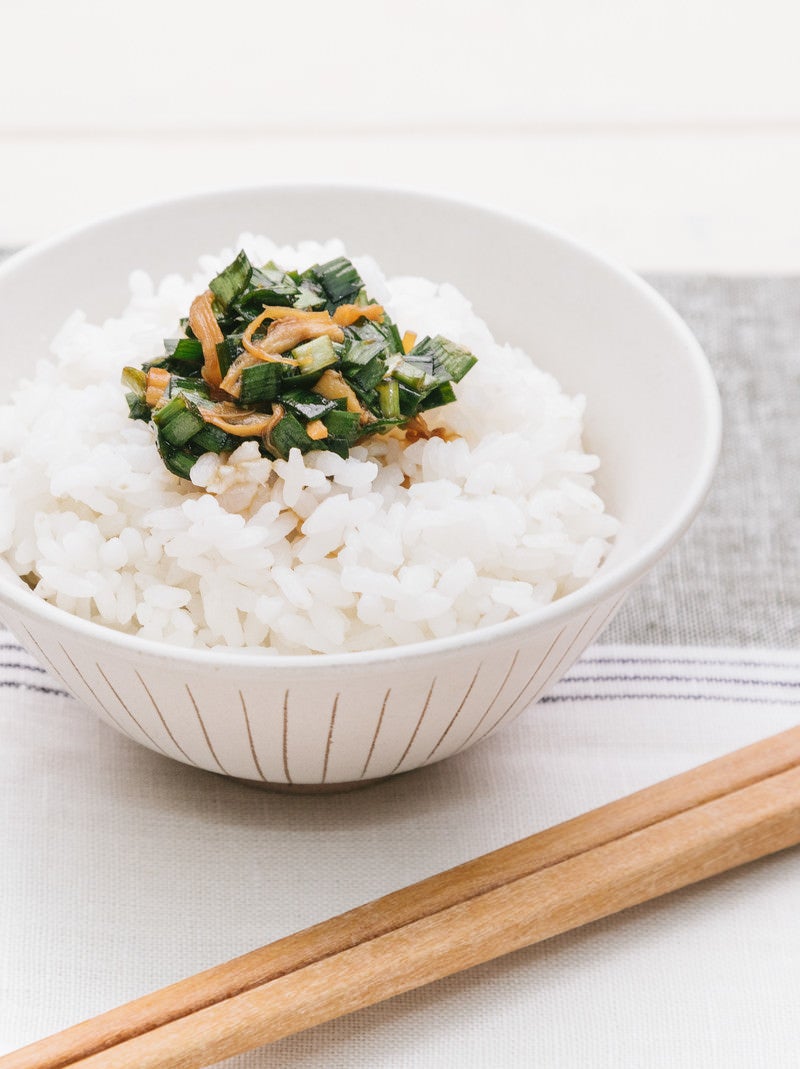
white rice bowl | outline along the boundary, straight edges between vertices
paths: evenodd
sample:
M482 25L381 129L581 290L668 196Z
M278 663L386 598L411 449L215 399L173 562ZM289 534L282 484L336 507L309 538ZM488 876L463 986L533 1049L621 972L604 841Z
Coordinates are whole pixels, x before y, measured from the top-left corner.
M257 262L274 261L289 270L347 254L340 241L279 248L265 238L243 235L235 247L203 260L196 278L167 277L156 287L142 271L131 275L131 302L122 317L94 326L76 311L52 342L54 361L42 361L0 409L0 559L47 601L82 618L157 642L202 648L226 647L281 654L334 653L375 649L464 633L528 613L578 588L597 571L619 526L592 487L599 460L582 449L583 397L570 398L521 351L498 343L455 287L410 277L387 280L369 257L352 257L371 295L382 302L401 330L443 335L472 350L479 361L456 388L457 402L428 417L429 424L443 423L461 436L449 442L436 438L404 446L396 439L375 439L353 449L347 461L330 452L292 453L287 461L262 458L255 443L245 443L226 460L210 453L198 460L189 483L169 473L158 455L151 427L129 419L119 371L157 356L193 298L241 247Z

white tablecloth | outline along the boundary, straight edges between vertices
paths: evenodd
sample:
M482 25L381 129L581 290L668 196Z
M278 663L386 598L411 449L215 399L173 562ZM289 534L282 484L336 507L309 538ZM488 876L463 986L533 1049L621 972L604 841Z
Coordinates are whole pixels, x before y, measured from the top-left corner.
M349 795L294 797L263 793L169 761L119 736L62 692L5 633L0 638L0 1053L145 992L789 726L800 720L800 654L785 650L602 646L591 649L552 695L498 734L457 758ZM233 1069L285 1066L366 1069L525 1067L789 1069L800 1064L800 852L792 850L225 1063Z

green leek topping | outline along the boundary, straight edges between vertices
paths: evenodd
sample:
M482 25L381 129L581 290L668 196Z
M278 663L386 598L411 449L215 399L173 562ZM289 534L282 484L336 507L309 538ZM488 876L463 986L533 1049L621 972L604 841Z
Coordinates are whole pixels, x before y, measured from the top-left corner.
M399 385L397 381L391 378L382 380L378 385L377 388L382 416L387 419L397 419L400 415L400 394Z
M293 349L291 354L294 358L301 373L306 374L317 372L321 372L325 369L334 365L339 361L331 340L329 336L323 336L307 342Z
M209 288L215 296L215 303L220 310L227 309L236 299L242 295L251 279L253 267L243 250L237 255L236 259L209 283Z
M253 405L261 407L264 403L276 400L280 394L282 377L281 372L281 365L277 363L261 363L243 370L241 377L241 390L239 399L241 406L248 406Z
M164 341L164 354L137 368L125 368L121 377L131 418L153 423L163 464L178 477L188 479L193 465L202 453L229 454L246 440L256 440L264 456L287 458L291 449L333 451L345 458L354 444L415 420L415 434L425 433L420 415L455 400L454 386L476 362L471 352L441 336L423 337L405 354L399 329L369 296L353 262L341 256L302 272L284 271L274 263L255 267L243 251L209 283L214 315L223 338L215 350L225 388L213 385L219 378L205 376L206 354L186 319L181 322L187 336ZM248 412L274 417L264 434L232 434ZM273 337L301 338L279 354L269 343ZM251 321L273 307L276 318L266 317L252 338ZM207 421L208 417L228 425L228 431Z

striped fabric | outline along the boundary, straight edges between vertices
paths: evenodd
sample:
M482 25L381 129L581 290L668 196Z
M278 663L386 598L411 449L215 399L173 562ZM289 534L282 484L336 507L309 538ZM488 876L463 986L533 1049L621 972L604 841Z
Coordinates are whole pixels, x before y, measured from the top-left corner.
M495 735L456 757L351 794L295 797L262 792L168 759L115 732L62 690L7 632L0 635L0 1053L125 1000L786 727L800 720L800 652L781 650L616 645L591 647L556 688ZM796 850L464 974L228 1063L234 1069L287 1065L395 1069L459 1064L466 1069L552 1065L591 1067L735 1067L797 1064L796 993L800 988L800 928L796 921L800 871Z
M692 647L686 649L666 647L633 647L608 645L596 647L579 661L551 694L541 699L547 703L647 701L744 703L757 706L800 704L800 653L784 650L751 650Z

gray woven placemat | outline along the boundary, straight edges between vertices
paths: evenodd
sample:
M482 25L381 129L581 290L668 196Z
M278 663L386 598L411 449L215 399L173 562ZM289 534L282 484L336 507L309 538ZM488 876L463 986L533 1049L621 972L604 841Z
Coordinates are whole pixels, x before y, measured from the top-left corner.
M668 275L648 278L689 323L712 363L722 393L725 427L721 461L709 499L687 535L637 588L600 640L606 642L747 646L800 647L800 427L800 278L741 278ZM0 250L0 260L13 250Z
M688 533L633 594L601 639L606 642L681 643L710 645L800 647L800 427L800 279L657 276L648 279L689 323L711 361L722 396L724 425L723 449L714 484L703 509Z

